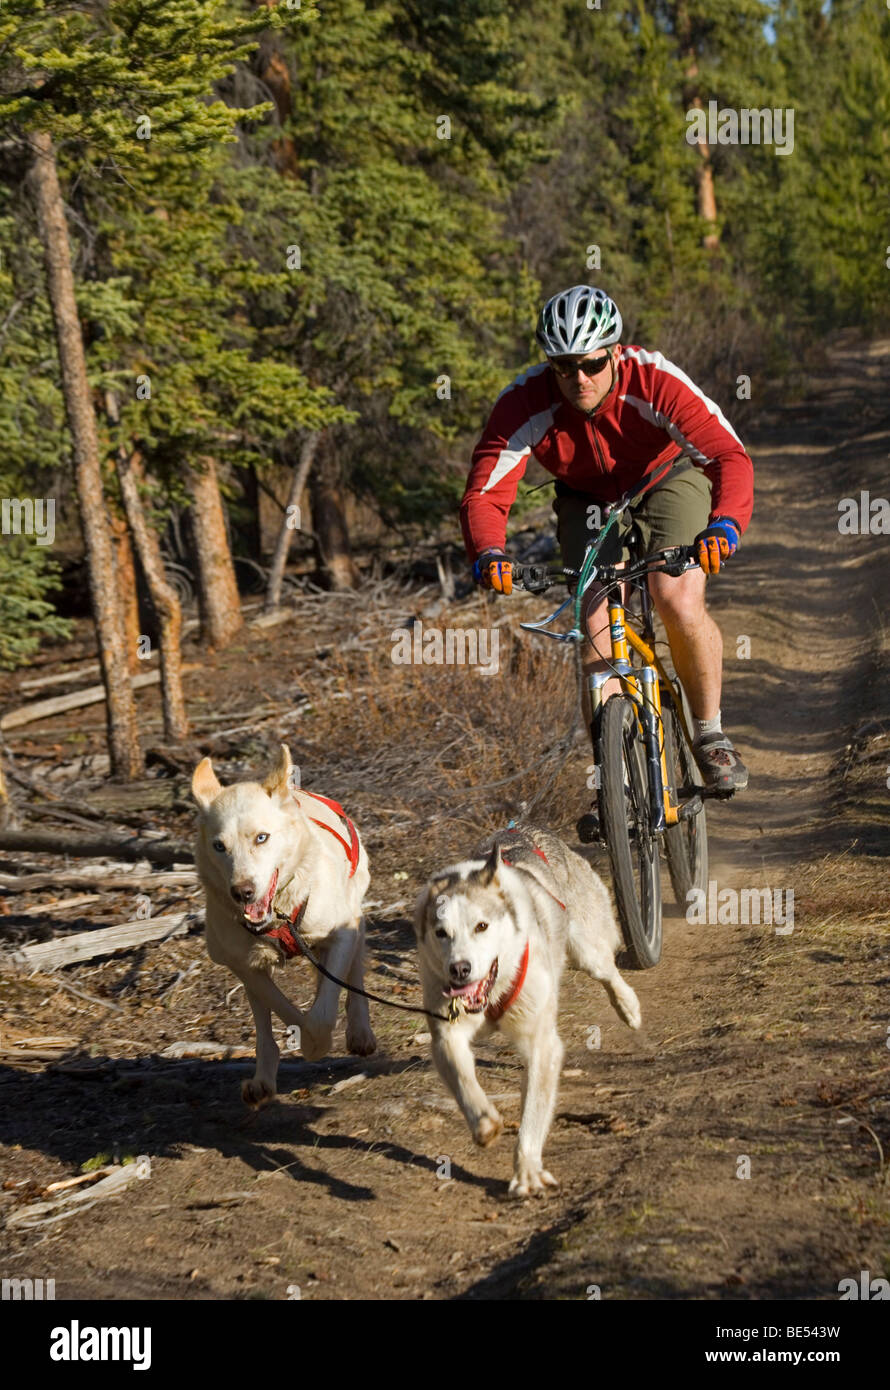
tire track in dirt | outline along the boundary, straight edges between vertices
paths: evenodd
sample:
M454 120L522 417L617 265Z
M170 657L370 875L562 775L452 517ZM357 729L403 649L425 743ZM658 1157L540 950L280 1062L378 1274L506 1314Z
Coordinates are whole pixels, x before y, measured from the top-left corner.
M617 1127L631 1132L626 1141L604 1136L596 1146L597 1187L524 1270L487 1274L468 1295L583 1298L597 1284L604 1298L836 1298L839 1278L890 1264L890 1202L876 1179L878 1152L844 1104L872 1083L884 1091L870 1120L887 1147L886 989L890 958L886 889L887 827L837 812L835 769L850 730L868 714L889 712L862 702L877 635L875 606L887 613L887 537L839 535L837 505L842 496L887 495L888 479L890 343L835 354L814 398L755 436L756 509L743 549L710 601L725 640L724 721L750 766L750 789L729 805L709 803L710 875L716 891L767 888L795 898L794 929L786 935L763 923L688 923L675 907L665 920L665 955L657 970L631 976L642 1000L649 1056L625 1046L598 1056L605 1075L619 1088ZM585 1082L564 1083L549 1152L553 1171L566 1178L558 1152ZM563 1035L577 1027L578 985L565 991ZM736 657L748 637L751 657Z

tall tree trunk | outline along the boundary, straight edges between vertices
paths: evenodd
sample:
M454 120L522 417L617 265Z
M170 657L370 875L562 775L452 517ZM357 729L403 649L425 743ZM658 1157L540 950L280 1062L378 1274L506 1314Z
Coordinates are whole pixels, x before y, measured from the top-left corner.
M717 228L717 211L711 150L707 140L697 142L699 161L696 171L697 209L699 218L707 225L702 242L704 250L713 251L719 247L719 234ZM697 55L691 17L685 3L677 4L675 23L677 36L681 46L685 67L684 101L687 106L699 111L704 110L699 91Z
M256 67L274 102L279 126L283 126L291 114L291 75L286 60L279 49L277 35L266 33L261 38L255 61ZM299 177L299 162L293 136L283 135L272 142L272 150L278 172L293 179ZM268 8L273 8L277 0L259 0Z
M242 511L243 520L234 528L238 542L236 548L258 563L262 563L262 539L260 515L260 499L259 482L255 463L251 461L239 470L239 479L242 485Z
M270 570L264 606L266 612L272 612L280 606L283 576L293 531L300 528L299 504L321 439L321 431L314 431L307 435L302 444L298 462L294 468L283 520L280 529Z
M192 500L192 528L197 560L197 576L203 640L216 649L226 647L243 625L239 594L227 534L215 463L210 457L199 461L200 466L189 470L188 485Z
M180 644L182 624L181 607L176 593L166 578L158 534L147 521L140 494L142 475L141 459L137 450L130 454L122 448L117 456L117 469L128 522L133 535L159 626L159 635L162 699L165 737L172 742L180 742L188 736L189 728L182 689Z
M126 636L126 649L128 666L131 674L136 674L140 668L139 649L138 645L141 634L136 571L129 530L125 518L110 511L110 524L114 545L114 556L116 585L123 611Z
M316 539L316 552L322 575L331 588L336 591L353 589L358 586L360 578L359 572L351 557L349 538L342 498L338 462L329 430L325 435L318 452L318 463L312 474L310 488L313 528Z
M29 137L34 157L29 176L35 195L46 266L48 290L56 334L67 417L74 448L76 490L88 565L90 590L106 699L108 747L112 773L133 779L142 773L143 761L139 742L135 703L128 670L125 622L115 579L114 556L103 491L95 416L87 375L82 333L77 311L67 227L51 136L36 132Z
M141 497L142 467L140 454L121 445L116 452L117 471L127 522L136 544L159 629L162 706L165 736L171 742L180 742L187 737L189 730L182 688L180 647L182 623L181 607L176 592L167 581L159 537L147 519ZM113 425L118 425L120 417L118 399L113 391L105 391L106 414ZM132 561L132 550L127 539L128 547Z
M700 141L697 146L700 158L696 173L697 197L697 209L699 217L707 224L708 229L703 236L702 243L704 250L715 251L719 245L719 234L717 230L717 212L712 161L709 143ZM694 109L703 109L700 99L697 95L691 102ZM692 69L690 75L697 73L697 67Z

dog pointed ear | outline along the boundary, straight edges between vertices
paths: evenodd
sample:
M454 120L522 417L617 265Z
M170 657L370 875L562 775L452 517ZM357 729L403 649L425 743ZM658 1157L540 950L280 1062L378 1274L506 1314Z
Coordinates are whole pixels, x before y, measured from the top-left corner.
M486 887L496 880L498 872L502 863L499 843L495 842L485 863L476 876L477 882Z
M277 760L273 769L262 784L264 789L270 797L286 795L290 789L290 778L293 765L288 745L281 744Z
M205 757L198 765L194 771L191 785L192 796L198 806L202 810L207 810L210 805L222 789L221 785L213 770L210 757Z
M425 933L427 915L429 907L431 892L431 885L427 884L416 897L412 922L416 941L421 941Z
M429 922L436 917L440 900L455 885L456 877L453 873L445 873L432 878L418 896L415 906L414 921L415 935L419 942L422 938Z

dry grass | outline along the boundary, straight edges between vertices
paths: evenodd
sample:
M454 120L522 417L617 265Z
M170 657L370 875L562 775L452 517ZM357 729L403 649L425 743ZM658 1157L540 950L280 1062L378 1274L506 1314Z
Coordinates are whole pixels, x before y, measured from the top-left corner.
M470 665L395 664L388 610L365 615L365 642L357 649L335 644L321 672L315 667L300 682L312 702L311 740L291 739L295 760L324 761L327 774L355 807L364 827L386 827L388 848L393 848L393 834L435 824L442 830L437 856L466 851L468 837L492 830L531 807L535 816L555 825L584 807L586 766L583 733L578 720L568 758L567 743L578 701L573 652L519 631L519 618L541 610L520 599L506 614L483 604L469 614L466 606L423 619L424 629L482 625L498 633L500 678L492 680Z

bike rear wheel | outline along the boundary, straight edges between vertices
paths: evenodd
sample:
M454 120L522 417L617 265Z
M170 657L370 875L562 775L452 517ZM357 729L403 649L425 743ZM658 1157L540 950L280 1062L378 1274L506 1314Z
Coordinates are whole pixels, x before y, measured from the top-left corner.
M599 802L620 920L625 942L635 968L648 969L659 963L662 947L662 905L658 837L651 834L645 750L634 701L626 695L613 695L603 705L601 731L601 782Z
M673 892L677 903L685 913L689 905L689 894L692 890L707 892L708 874L708 853L706 811L703 805L698 814L667 829L665 833L665 850ZM676 701L686 699L677 681L670 692L662 690L662 713L667 771L672 801L688 800L704 782L685 734Z

